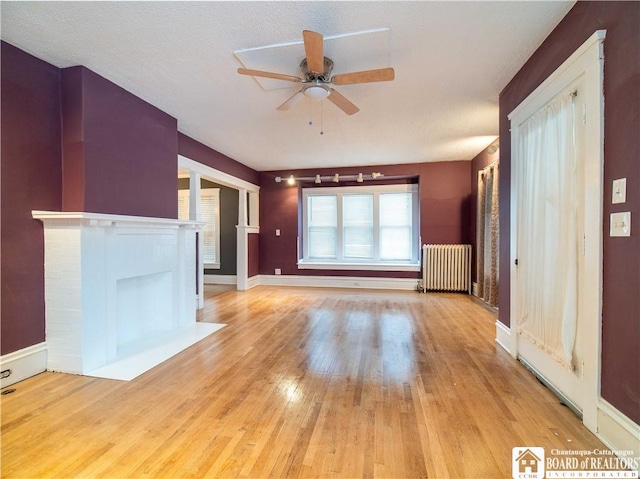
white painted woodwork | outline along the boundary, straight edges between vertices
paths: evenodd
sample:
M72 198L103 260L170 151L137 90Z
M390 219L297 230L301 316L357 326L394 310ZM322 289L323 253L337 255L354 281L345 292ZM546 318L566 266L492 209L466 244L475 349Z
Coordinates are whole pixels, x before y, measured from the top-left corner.
M579 92L580 103L585 114L582 124L585 133L577 139L578 160L584 170L584 182L578 193L579 219L584 225L583 255L579 259L578 308L580 312L576 342L584 353L580 377L560 368L546 368L550 363L535 345L528 344L518 333L519 302L517 292L518 268L516 264L518 248L516 232L518 209L518 192L515 180L520 161L517 149L512 152L511 227L510 245L511 291L510 311L511 330L509 350L514 357L529 355L528 361L545 376L549 382L581 407L584 425L596 434L598 430L598 401L600 397L600 368L602 297L602 231L604 128L604 95L603 90L605 30L597 30L509 115L511 126L511 145L519 145L519 126L528 118L561 92L569 90L578 83L584 91Z
M123 351L134 349L156 335L178 330L196 323L195 261L195 234L201 224L194 221L88 213L69 213L34 211L32 216L44 223L45 268L46 341L48 350L47 370L85 374L121 359Z

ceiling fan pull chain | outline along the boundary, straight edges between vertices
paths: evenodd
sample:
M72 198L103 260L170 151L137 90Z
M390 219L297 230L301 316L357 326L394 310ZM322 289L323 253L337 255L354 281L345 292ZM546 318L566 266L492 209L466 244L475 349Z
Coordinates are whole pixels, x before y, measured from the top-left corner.
M320 135L322 135L324 134L323 127L323 113L324 107L323 109L324 103L324 101L322 101L320 102L321 114L321 122Z

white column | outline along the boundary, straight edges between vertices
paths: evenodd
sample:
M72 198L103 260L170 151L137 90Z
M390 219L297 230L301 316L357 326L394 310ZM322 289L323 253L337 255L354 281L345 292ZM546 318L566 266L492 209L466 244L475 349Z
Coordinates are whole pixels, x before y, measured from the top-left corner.
M245 226L249 225L248 218L247 210L248 198L248 194L246 189L238 189L239 197L239 202L238 225L241 226Z
M247 289L248 273L248 239L247 194L247 189L238 189L239 199L239 207L237 233L237 290L243 291Z
M237 229L238 233L237 264L237 289L244 291L256 285L255 281L251 283L248 273L248 254L249 234L259 234L258 215L259 206L258 203L258 193L240 189L239 192L239 216ZM250 205L249 214L247 214L247 205Z
M201 204L200 200L201 194L201 174L190 171L190 178L189 211L189 219L192 221L202 221ZM204 264L203 253L204 245L202 228L198 230L197 239L198 263L196 273L196 277L198 286L197 303L197 309L204 309Z

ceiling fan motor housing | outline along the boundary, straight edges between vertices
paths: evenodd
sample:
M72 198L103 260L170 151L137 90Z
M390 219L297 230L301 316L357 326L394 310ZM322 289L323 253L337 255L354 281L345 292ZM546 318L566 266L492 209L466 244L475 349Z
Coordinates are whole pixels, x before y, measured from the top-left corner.
M332 70L333 70L333 61L325 56L324 58L324 69L323 74L319 75L309 70L306 58L301 61L300 65L300 69L302 72L306 83L307 82L311 82L319 80L322 82L330 82Z

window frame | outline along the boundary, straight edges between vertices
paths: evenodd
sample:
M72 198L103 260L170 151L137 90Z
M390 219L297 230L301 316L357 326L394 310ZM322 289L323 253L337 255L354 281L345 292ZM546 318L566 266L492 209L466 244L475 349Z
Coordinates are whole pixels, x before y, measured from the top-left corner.
M204 262L204 269L221 269L220 254L220 242L221 238L220 225L220 188L201 188L199 197L210 196L214 197L215 207L214 219L215 231L215 262ZM187 216L189 216L189 207L190 189L182 189L178 190L179 204L179 218L180 216L180 197L184 197L187 205ZM207 227L206 224L203 228L202 235ZM204 219L198 219L198 221L207 221ZM183 219L190 219L188 218L180 218Z
M420 228L419 193L418 184L393 184L391 185L372 185L329 187L316 187L302 188L301 200L302 240L299 244L298 269L361 270L396 271L420 271ZM380 194L387 193L410 193L412 201L412 246L411 250L412 258L408 260L379 260L380 247L379 243L380 237ZM373 239L374 259L344 258L344 246L343 237L344 233L343 214L343 195L361 195L364 194L373 194ZM309 248L308 219L309 196L326 196L333 195L337 196L337 204L336 257L329 260L319 260L308 257Z

